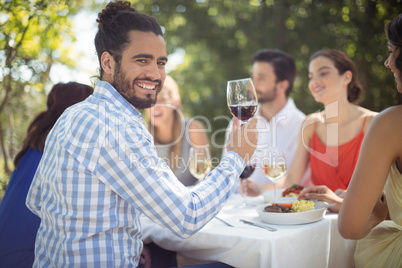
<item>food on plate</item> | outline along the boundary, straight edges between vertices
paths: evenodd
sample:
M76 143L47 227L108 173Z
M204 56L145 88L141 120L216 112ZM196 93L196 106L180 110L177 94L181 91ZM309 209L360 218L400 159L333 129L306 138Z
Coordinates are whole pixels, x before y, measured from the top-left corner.
M291 212L290 209L291 208L286 208L284 207L279 204L275 203L271 204L273 205L266 206L264 209L264 212L268 212L283 213Z
M292 205L292 211L294 212L298 212L312 210L314 209L314 201L306 200L296 200Z
M297 184L293 184L292 186L288 188L283 191L281 196L284 197L298 197L300 193L304 188L303 186Z
M304 200L298 200L292 203L288 203L282 204L274 203L264 208L264 212L286 213L294 212L298 212L312 210L314 209L314 201Z

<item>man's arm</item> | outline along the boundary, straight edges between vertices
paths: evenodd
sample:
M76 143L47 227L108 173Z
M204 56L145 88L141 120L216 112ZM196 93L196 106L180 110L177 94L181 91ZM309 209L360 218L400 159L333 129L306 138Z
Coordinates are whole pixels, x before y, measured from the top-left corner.
M219 212L227 199L233 192L239 176L245 165L244 159L246 154L251 152L244 138L242 139L243 146L229 147L229 153L214 170L210 172L204 180L190 191L181 184L163 160L158 158L155 147L151 143L151 138L147 131L140 129L138 124L125 128L124 143L119 141L119 145L114 147L103 147L96 170L96 174L102 182L110 186L112 190L140 211L159 224L164 226L173 232L184 237L191 235L200 229ZM249 139L255 142L256 138L249 135ZM238 134L244 136L244 129Z

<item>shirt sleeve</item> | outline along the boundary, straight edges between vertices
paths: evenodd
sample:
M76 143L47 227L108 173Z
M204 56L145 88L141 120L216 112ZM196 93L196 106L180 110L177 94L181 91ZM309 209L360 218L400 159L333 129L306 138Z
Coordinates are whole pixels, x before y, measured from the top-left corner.
M35 174L30 187L27 194L26 201L26 205L29 210L33 213L39 217L40 217L40 213L42 205L41 198L40 178L36 178L40 176L41 170L41 166L39 162L38 168Z
M221 209L225 202L234 191L239 176L243 169L245 164L238 154L230 152L223 158L218 166L208 174L204 180L190 191L178 180L163 160L158 157L150 134L139 123L124 126L124 133L120 132L117 137L108 132L108 139L119 140L112 143L116 146L102 146L99 159L96 169L96 174L103 183L110 186L112 190L132 205L138 210L159 224L164 226L179 236L186 237L193 234L204 226Z

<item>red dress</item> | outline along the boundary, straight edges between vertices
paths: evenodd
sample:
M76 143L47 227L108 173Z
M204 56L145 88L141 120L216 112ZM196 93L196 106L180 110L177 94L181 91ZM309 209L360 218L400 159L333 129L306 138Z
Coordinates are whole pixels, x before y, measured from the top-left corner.
M360 149L364 136L364 127L366 119L365 117L363 124L362 130L350 141L339 146L327 146L321 141L314 130L311 142L310 160L311 170L311 177L313 185L326 185L333 191L340 189L346 190L348 186L358 159Z

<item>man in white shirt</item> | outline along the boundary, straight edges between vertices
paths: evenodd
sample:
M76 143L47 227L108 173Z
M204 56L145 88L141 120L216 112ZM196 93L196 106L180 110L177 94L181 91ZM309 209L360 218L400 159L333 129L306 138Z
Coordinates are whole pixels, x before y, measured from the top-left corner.
M290 166L297 146L297 141L300 128L305 116L295 105L293 100L289 96L293 88L293 84L297 73L294 60L287 54L280 50L262 49L255 53L253 57L252 78L257 94L259 105L256 114L258 118L257 128L259 132L258 137L258 146L267 145L278 147L283 151L287 162L287 166ZM262 168L257 166L250 178L258 183L269 182L263 173ZM226 139L232 128L233 122L230 122L227 131ZM223 150L223 156L227 152Z

